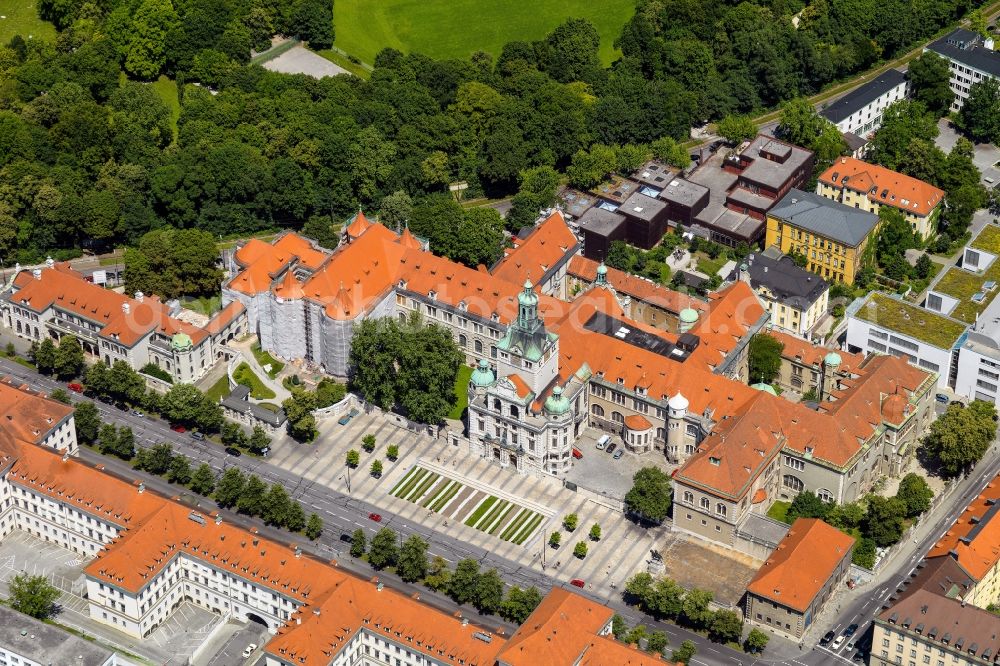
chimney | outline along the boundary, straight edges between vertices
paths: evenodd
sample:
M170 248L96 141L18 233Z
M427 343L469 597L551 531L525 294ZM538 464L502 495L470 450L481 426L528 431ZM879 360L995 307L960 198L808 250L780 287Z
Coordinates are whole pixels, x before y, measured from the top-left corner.
M41 269L40 269L35 268L32 272L33 277L36 279L41 279L41 273L42 273Z
M221 514L217 514L215 518L215 523L216 525L220 525L222 521L222 519Z
M53 268L55 263L52 257L51 256L47 256L45 263L46 267L49 268Z
M141 494L145 491L145 486L144 482L141 482L138 487L138 493Z
M123 302L121 308L122 306L122 309L123 313L128 314L130 313L130 304L127 302Z
M991 36L985 38L983 44L986 49L990 50L994 50L994 40Z
M69 450L67 447L64 451L62 459L64 462L68 461L69 457Z
M300 558L302 553L301 549L299 546L295 546L294 551L294 555L296 558Z
M139 303L143 303L144 295L142 291L136 291L134 296L136 301Z

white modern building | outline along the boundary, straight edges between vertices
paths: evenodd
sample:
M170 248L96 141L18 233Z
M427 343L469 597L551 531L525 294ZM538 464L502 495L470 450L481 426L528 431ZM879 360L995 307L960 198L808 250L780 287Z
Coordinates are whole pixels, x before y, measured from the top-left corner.
M848 352L889 354L907 358L912 365L938 374L938 388L946 388L953 385L959 350L964 342L967 325L962 322L880 292L873 292L857 307L848 312L847 339Z
M894 69L890 69L880 74L875 78L845 95L821 110L820 114L835 125L842 134L852 134L865 138L880 128L883 113L888 106L907 97L909 89L909 83L904 73Z
M959 28L928 45L925 50L933 51L950 62L950 88L955 95L951 110L956 111L962 107L969 94L971 86L987 79L995 79L1000 77L1000 56L994 49L995 44L993 38L984 38L977 33L963 28Z
M955 389L957 394L996 403L1000 392L1000 324L1000 299L994 299L979 317L976 323L969 331L966 339L959 352Z

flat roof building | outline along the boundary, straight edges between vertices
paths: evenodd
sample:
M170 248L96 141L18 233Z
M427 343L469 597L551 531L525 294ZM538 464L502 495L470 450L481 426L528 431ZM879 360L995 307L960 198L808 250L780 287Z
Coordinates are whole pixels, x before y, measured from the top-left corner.
M5 606L0 606L0 664L29 666L114 666L119 663L115 653L102 647L95 643L76 636L56 626L45 623Z

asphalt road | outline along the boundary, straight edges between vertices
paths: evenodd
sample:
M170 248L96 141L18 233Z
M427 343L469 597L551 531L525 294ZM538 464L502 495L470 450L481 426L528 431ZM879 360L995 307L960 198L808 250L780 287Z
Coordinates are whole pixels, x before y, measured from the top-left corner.
M270 483L282 483L307 512L315 512L324 520L324 533L316 543L304 545L321 558L336 558L340 567L366 579L376 574L387 584L408 595L419 594L423 601L450 614L460 610L488 629L510 633L515 628L494 617L474 618L474 609L458 606L449 598L421 586L405 583L387 572L377 572L349 555L349 544L340 538L360 527L370 534L387 525L405 538L416 533L430 543L430 555L441 555L453 565L458 559L475 558L483 568L496 568L508 584L536 587L544 594L554 586L568 587L568 581L559 579L557 574L534 570L444 534L401 518L388 511L270 465L267 460L246 455L238 457L228 456L220 445L205 441L201 442L170 430L168 424L158 419L142 417L96 401L104 421L132 428L140 447L167 441L197 464L208 462L218 473L233 465ZM1000 457L994 448L950 499L948 508L932 529L925 525L916 548L894 559L879 577L881 581L847 604L830 628L839 631L854 621L861 625L857 635L862 637L872 617L966 505L1000 469ZM779 655L768 649L759 659L710 641L683 628L653 620L618 599L609 600L591 597L621 614L631 625L644 624L648 629L665 631L673 647L689 639L699 648L693 664L720 665L770 663L803 666L852 663L843 648L838 655L821 646L803 646L798 655L790 656L787 642ZM105 465L108 471L128 479L142 478L148 487L168 496L178 495L178 488L157 477L132 469L129 464L81 446L80 459ZM38 389L49 391L64 385L0 357L0 373L11 375ZM255 527L265 536L285 543L296 539L292 535L266 526L260 521L221 510L225 520L248 527ZM180 499L207 511L220 510L214 502L187 492ZM383 516L380 524L370 520L368 516L375 511ZM567 588L589 597L586 590Z

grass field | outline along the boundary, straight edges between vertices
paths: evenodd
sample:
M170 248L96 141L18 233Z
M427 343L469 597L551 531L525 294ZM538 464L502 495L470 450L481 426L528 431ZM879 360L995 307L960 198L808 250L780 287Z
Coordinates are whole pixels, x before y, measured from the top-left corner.
M227 376L223 376L211 387L206 391L205 395L213 402L217 403L220 399L229 394L230 390Z
M34 39L54 40L57 32L52 24L41 20L38 16L36 2L29 0L21 0L14 2L0 2L0 19L0 43L5 44L18 33L26 40L30 37Z
M466 58L479 49L497 56L506 42L517 40L531 41L541 39L566 19L572 17L585 18L595 25L601 37L601 59L607 65L618 55L612 44L634 12L636 0L541 0L537 3L518 0L372 0L337 0L334 4L334 23L336 27L335 46L371 65L381 48L391 47L407 52L417 52L436 58Z
M233 379L239 384L249 387L251 397L257 400L266 400L275 398L276 394L260 380L260 379L252 370L247 363L240 363L233 372Z
M454 390L456 398L456 403L446 418L455 419L461 419L468 404L468 392L469 382L473 369L465 364L459 367L456 379Z
M180 106L177 86L175 81L162 74L158 80L151 84L159 97L160 97L170 110L171 114L171 125L173 133L173 138L176 142L178 131L178 123L180 112Z

